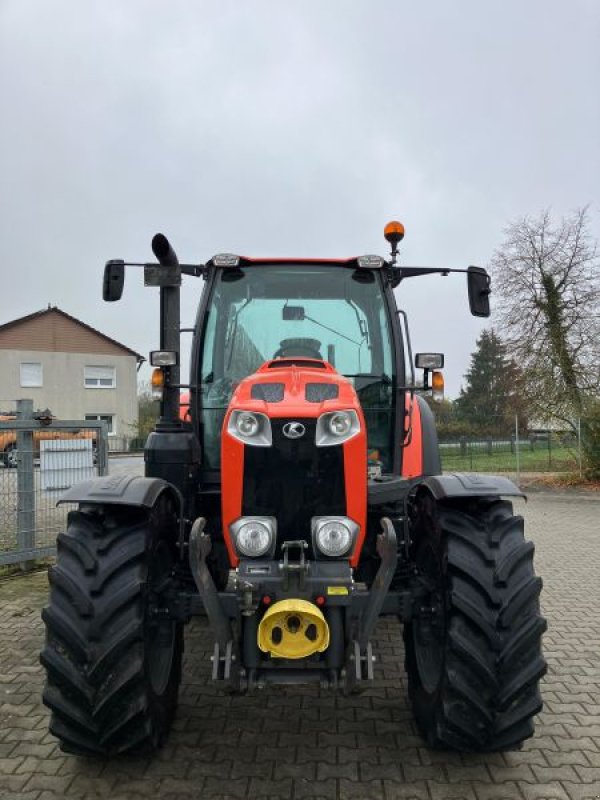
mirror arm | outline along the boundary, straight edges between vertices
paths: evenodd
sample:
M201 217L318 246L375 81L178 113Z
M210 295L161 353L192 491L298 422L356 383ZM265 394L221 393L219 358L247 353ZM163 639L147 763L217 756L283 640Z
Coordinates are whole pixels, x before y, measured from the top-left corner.
M206 265L202 264L179 264L178 266L183 274L195 277L200 277L206 269ZM132 267L152 267L156 268L162 266L162 265L156 263L128 262L122 262L123 266Z
M415 277L432 274L439 274L445 277L450 273L467 273L469 270L464 269L429 267L401 267L397 269L401 280L407 278Z

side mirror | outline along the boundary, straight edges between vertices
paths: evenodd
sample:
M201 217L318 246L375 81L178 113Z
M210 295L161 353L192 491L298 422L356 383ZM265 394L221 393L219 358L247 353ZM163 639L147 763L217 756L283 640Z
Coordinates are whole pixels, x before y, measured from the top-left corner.
M490 310L489 295L491 294L490 283L490 277L484 268L473 266L469 266L467 272L468 292L470 311L473 316L482 317L490 317Z
M302 306L296 306L284 305L282 312L282 319L291 321L296 320L305 320L305 308Z
M120 300L123 292L125 273L125 264L123 260L109 260L105 266L103 280L103 300L110 302Z

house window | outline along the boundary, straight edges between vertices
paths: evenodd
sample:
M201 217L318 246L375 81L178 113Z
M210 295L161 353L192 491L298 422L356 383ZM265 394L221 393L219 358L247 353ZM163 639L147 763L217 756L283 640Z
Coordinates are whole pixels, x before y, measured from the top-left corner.
M20 365L20 383L21 387L43 387L43 368L41 363L37 362L22 362Z
M114 426L114 416L109 414L85 414L85 420L90 421L98 421L105 422L107 426L107 430L109 435L110 435L115 433Z
M84 369L84 384L86 388L92 388L109 389L116 388L116 380L115 367L103 366L86 366Z

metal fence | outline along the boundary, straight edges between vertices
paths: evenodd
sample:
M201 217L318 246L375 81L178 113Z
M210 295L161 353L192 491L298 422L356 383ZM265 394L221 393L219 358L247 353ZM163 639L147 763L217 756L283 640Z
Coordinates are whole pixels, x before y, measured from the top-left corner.
M17 403L17 418L0 421L0 566L19 564L26 569L34 560L55 554L56 535L65 528L67 506L55 506L66 489L77 482L107 473L107 438L106 423L97 421L67 421L33 417L33 406L31 400L22 400Z
M489 419L489 430L494 433L482 433L476 430L458 434L439 429L440 450L443 470L448 471L491 472L510 472L518 476L522 473L572 472L581 474L583 467L583 457L580 422L576 421L573 425L562 430L539 427L526 429L516 416L510 423Z
M109 435L107 441L107 448L109 453L116 453L120 454L127 453L138 453L143 452L146 439L141 437Z

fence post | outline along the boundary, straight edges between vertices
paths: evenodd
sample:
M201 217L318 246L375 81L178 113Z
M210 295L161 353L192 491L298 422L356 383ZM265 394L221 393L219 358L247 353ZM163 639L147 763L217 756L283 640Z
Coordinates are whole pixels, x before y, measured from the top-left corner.
M108 447L107 443L108 435L108 430L106 422L101 422L101 425L98 431L97 450L97 472L98 476L103 476L108 474Z
M18 549L23 550L30 550L34 548L35 538L35 496L34 473L34 453L33 430L17 430L16 438L17 450L17 495L18 499L17 512L17 533ZM22 399L17 401L17 420L33 420L33 401L29 399ZM33 565L33 561L24 561L19 563L22 570L30 569Z
M515 445L516 465L517 479L517 483L520 483L520 463L519 440L519 427L518 414L515 414Z
M582 461L582 450L581 427L581 418L579 415L577 427L578 447L579 474L581 480L583 476Z

